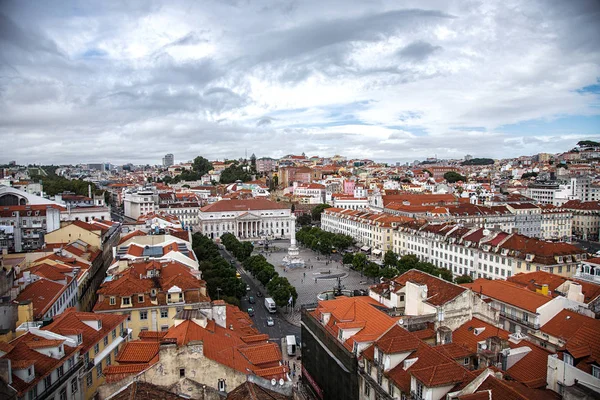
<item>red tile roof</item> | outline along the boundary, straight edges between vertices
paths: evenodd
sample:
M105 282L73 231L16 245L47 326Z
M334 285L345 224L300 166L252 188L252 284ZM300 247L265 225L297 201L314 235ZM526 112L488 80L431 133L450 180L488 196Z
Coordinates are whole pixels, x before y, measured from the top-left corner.
M570 310L564 309L553 318L540 328L541 331L558 338L560 338L566 341L574 336L580 328L585 327L596 330L598 332L598 336L600 339L600 320L595 319L575 312Z
M156 341L136 340L138 341L129 341L123 347L116 358L116 360L119 364L140 363L151 363L155 357L158 361L158 355L160 346L160 342Z
M101 341L115 329L118 336L121 333L119 328L121 324L126 320L127 316L123 315L107 314L98 314L82 312L78 312L73 308L68 308L62 314L55 316L54 321L42 329L60 333L64 335L75 335L78 333L82 333L82 352L86 352L97 343ZM97 330L83 322L92 320L99 320L103 322L101 328Z
M467 289L418 270L413 269L393 279L398 285L405 286L408 281L422 285L426 285L428 289L428 297L425 302L438 306L445 304L463 293Z
M282 209L289 209L288 205L286 204L274 202L266 199L249 199L237 200L234 199L230 200L222 200L212 204L200 208L202 212L212 212L235 211L265 210Z
M550 297L538 293L532 292L520 286L513 283L501 280L492 280L480 278L473 282L461 285L470 289L474 292L497 300L504 303L509 304L521 309L536 313L538 308L552 300Z
M527 273L520 273L508 278L506 280L522 286L532 291L535 291L541 289L543 284L547 284L549 292L555 297L563 294L555 291L567 281L578 283L581 287L584 298L584 302L588 304L600 297L600 285L591 282L579 280L572 278L566 278L559 275L553 274L543 271L534 271ZM591 260L587 260L589 263Z
M18 303L28 301L32 301L33 305L33 317L37 320L42 319L44 315L59 298L62 293L68 286L72 278L69 279L66 285L54 282L44 278L42 278L26 286L14 300Z

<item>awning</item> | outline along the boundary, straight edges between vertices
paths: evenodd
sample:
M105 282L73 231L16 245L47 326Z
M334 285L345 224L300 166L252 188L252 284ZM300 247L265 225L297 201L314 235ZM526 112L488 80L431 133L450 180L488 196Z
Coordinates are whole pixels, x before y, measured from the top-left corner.
M361 249L361 251L365 251L366 252L370 250L370 247L368 246L363 246Z
M373 255L379 255L383 252L379 249L374 249L372 252Z

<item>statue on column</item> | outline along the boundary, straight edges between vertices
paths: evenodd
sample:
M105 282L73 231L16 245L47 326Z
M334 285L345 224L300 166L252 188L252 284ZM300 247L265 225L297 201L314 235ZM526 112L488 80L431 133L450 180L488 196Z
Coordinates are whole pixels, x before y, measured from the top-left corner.
M288 253L281 262L286 267L290 268L299 267L303 267L305 263L303 259L299 255L299 250L296 244L296 231L295 224L296 218L294 214L291 214L289 222L290 222L290 246L288 249Z

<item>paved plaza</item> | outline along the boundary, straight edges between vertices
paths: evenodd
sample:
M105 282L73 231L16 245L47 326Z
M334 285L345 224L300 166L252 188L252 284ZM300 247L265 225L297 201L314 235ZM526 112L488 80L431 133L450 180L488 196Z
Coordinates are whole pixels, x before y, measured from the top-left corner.
M326 257L322 256L307 248L300 246L300 257L304 259L306 267L284 269L281 262L287 254L287 249L290 245L289 241L275 241L270 246L269 252L265 254L260 246L256 248L254 254L261 254L265 256L268 262L272 264L280 276L286 277L291 284L295 287L298 293L298 297L294 311L286 315L286 319L295 325L299 325L300 317L299 308L305 304L317 303L317 294L325 291L332 290L337 284L337 277L341 277L341 285L347 290L366 289L373 284L373 280L363 276L359 273L343 266L340 261L328 261ZM271 251L271 248L276 248L276 251ZM342 258L336 255L337 260Z

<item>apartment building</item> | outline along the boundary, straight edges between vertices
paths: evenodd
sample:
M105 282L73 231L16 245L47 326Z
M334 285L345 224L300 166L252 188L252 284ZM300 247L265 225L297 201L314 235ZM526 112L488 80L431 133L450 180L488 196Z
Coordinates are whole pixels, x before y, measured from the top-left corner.
M148 188L144 188L136 191L126 190L123 196L124 213L125 217L137 220L140 216L158 211L159 207L158 193L154 189Z
M516 332L526 334L530 331L536 332L564 308L579 308L579 303L562 296L553 297L532 291L511 282L500 280L492 280L481 278L469 283L460 285L469 289L480 296L484 300L488 299L490 306L500 311L500 327L512 333Z
M358 245L366 251L371 251L373 255L380 256L388 250L392 250L392 240L393 230L402 223L412 220L406 217L396 216L384 213L376 213L370 212L366 209L358 210L335 208L328 208L323 211L321 218L321 228L326 231L348 235L355 239Z
M573 235L578 238L584 240L599 241L600 215L600 201L589 201L571 200L562 205L561 208L570 212L573 214L573 221L572 225Z
M201 308L211 301L206 292L206 283L201 278L201 274L192 270L187 266L173 260L165 262L155 260L149 261L140 260L131 263L127 269L113 274L108 277L98 291L98 300L93 310L96 313L103 313L121 315L127 315L128 326L132 331L132 337L137 339L141 332L150 330L155 331L165 331L173 325L173 318L177 312L186 309Z
M81 400L85 399L80 381L80 374L84 367L81 355L81 346L77 335L65 334L35 327L30 327L26 333L8 343L2 343L0 349L0 361L6 360L10 362L3 363L5 368L4 375L7 379L6 384L16 392L16 399L47 399L58 398L66 400Z
M480 228L468 228L453 224L412 223L402 225L393 231L393 250L397 255L415 254L423 261L431 262L438 267L451 270L455 276L469 275L473 278L505 279L517 273L541 270L569 277L576 273L577 266L588 257L585 251L571 244L548 242L513 233L497 232Z
M79 351L83 361L82 372L79 387L83 395L82 399L90 399L96 396L99 386L105 383L104 369L113 364L119 351L127 340L129 331L126 326L126 316L120 315L111 315L83 312L78 312L73 308L69 308L63 313L55 317L52 323L40 329L46 331L58 333L76 341L79 347Z
M10 252L18 252L36 250L44 246L45 235L60 228L60 219L61 207L52 205L18 205L0 207L0 248L5 249Z

